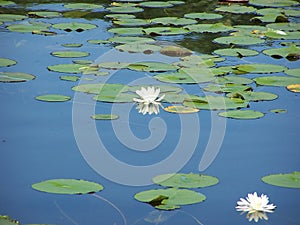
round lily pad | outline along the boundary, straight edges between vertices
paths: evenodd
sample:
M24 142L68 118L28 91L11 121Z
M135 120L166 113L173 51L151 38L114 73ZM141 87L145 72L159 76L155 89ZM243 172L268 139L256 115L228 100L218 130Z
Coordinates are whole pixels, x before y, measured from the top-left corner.
M180 188L199 188L211 186L217 184L219 181L219 179L215 177L207 175L188 173L190 174L177 173L175 174L167 174L159 175L153 178L153 182L162 186Z
M280 76L262 76L264 77L260 77L254 78L254 81L259 85L276 86L286 86L292 84L299 84L300 82L300 78L296 77Z
M218 49L213 52L216 54L227 56L235 56L240 58L243 57L250 56L254 56L259 54L260 53L254 50L239 48L227 48L223 49Z
M184 114L195 113L199 111L199 109L197 109L185 106L177 106L173 105L175 106L169 106L164 108L165 111L172 113Z
M300 172L296 171L292 173L278 174L274 174L262 177L262 181L268 184L281 187L294 188L300 188Z
M71 81L75 82L79 80L81 78L78 76L60 76L60 79L66 81Z
M165 25L173 25L177 26L182 25L186 25L193 24L197 23L197 21L193 19L184 18L172 17L161 17L159 18L155 18L151 20L154 23Z
M178 67L171 64L159 62L139 62L135 63L129 64L127 68L132 70L139 71L156 72L162 72L169 71L173 71L178 69Z
M214 39L214 42L222 44L230 44L243 45L247 45L260 44L264 42L264 40L260 38L247 36L228 36L226 37L221 37Z
M154 42L155 40L151 38L142 37L128 36L114 36L114 37L109 39L110 42L119 43L123 43L123 44L136 42L141 43L147 43Z
M103 102L118 103L125 103L134 102L133 99L134 98L138 98L138 95L137 95L133 93L112 93L110 94L106 93L102 93L104 94L100 94L93 97L94 100Z
M31 74L16 72L0 72L0 82L23 82L35 79L35 76L31 75Z
M241 84L227 83L229 84L220 85L210 84L203 88L203 90L211 92L220 93L224 93L235 92L248 91L253 89L249 86L246 86Z
M50 11L31 11L33 12L28 12L28 16L30 17L43 18L51 18L60 17L62 14L60 12Z
M286 86L288 87L286 87L289 91L294 92L295 92L299 93L300 91L300 82L297 84L291 84Z
M287 75L296 76L296 77L300 77L300 68L295 68L293 69L289 69L284 71Z
M30 32L39 31L43 30L43 31L48 29L51 25L51 24L40 22L31 22L27 24L13 24L8 26L7 29L14 32L25 32L23 33Z
M145 43L133 42L134 43L129 43L117 46L116 47L119 51L123 51L131 53L140 53L151 54L160 50L162 48L159 46Z
M214 24L196 24L190 25L183 27L185 28L192 32L202 33L206 32L213 33L224 32L233 31L236 29L230 26L225 25L222 23L216 23Z
M299 59L300 57L300 48L294 45L291 45L291 46L284 48L279 48L267 49L263 51L263 53L270 56L274 58L285 58L290 59L288 58L295 59Z
M119 118L119 116L115 114L94 114L96 115L92 115L91 118L97 120L114 120Z
M105 83L107 84L99 83L94 83L92 84L83 84L76 86L75 85L72 89L73 91L84 92L90 94L96 94L106 96L115 96L122 92L126 92L129 91L129 87L128 85L120 84L113 84Z
M121 7L122 6L117 6L115 7L111 7L105 8L108 10L113 13L135 13L142 12L145 10L142 8L130 6L126 7L127 6Z
M0 67L8 67L16 64L17 62L14 60L13 60L6 58L0 58Z
M297 1L289 0L273 0L269 1L263 0L250 0L249 3L249 4L258 6L262 6L267 7L265 6L272 7L281 7L297 5L298 3Z
M0 2L0 6L6 6L11 5L15 5L16 3L12 1L1 0Z
M64 7L70 9L88 10L101 9L103 8L103 6L99 4L83 3L67 3L69 4L65 4Z
M167 189L156 189L145 191L140 192L134 195L134 198L139 201L148 203L149 204L155 207L160 209L169 210L177 208L181 205L185 205L197 203L204 201L206 198L203 194L190 190L173 188L169 188Z
M285 109L272 109L268 111L271 111L269 112L276 113L285 113L288 111Z
M56 72L65 73L81 73L81 70L80 70L83 66L84 65L76 64L58 64L56 65L48 66L48 70Z
M67 179L51 179L53 180L48 180L33 184L32 187L34 189L43 192L58 194L84 194L96 192L103 190L103 186L97 183L83 180Z
M99 67L106 69L118 70L120 69L127 68L127 67L129 64L130 63L122 62L102 62L98 64L98 68Z
M214 82L218 84L227 84L229 86L232 84L249 84L253 83L253 80L248 78L237 76L224 76L222 77L217 77L215 81Z
M159 36L177 35L189 33L189 30L181 27L153 27L144 29L143 28L143 32L148 35Z
M136 16L132 14L122 14L116 13L118 14L109 14L105 15L106 18L119 19L129 19L136 18Z
M84 44L78 43L66 43L61 45L64 47L71 48L78 48L82 46Z
M143 32L143 28L138 27L136 28L134 27L124 28L120 27L122 28L114 28L108 29L108 33L109 32L121 35L140 35L144 34Z
M68 32L74 31L81 32L85 30L88 30L96 28L97 26L93 24L87 23L83 23L73 22L71 23L59 23L52 25L53 28L67 31Z
M0 215L0 224L3 225L20 225L20 223L16 220L12 219L8 216L4 216ZM1 2L0 0L0 4L1 6Z
M48 102L63 102L68 101L72 98L69 96L54 94L48 94L46 95L42 95L35 97L36 100Z
M201 13L189 13L184 15L185 18L204 20L215 19L219 19L223 17L222 15L214 13L209 13L203 12Z
M88 52L76 51L55 51L50 54L56 57L65 58L76 58L85 57L89 55L89 53Z
M143 19L131 18L127 19L117 19L113 20L113 23L121 26L145 26L150 24L152 22L149 20Z
M143 2L139 3L139 6L146 7L157 8L172 7L173 5L172 3L165 1L145 1L147 2Z
M234 68L242 72L251 73L273 73L285 71L286 67L280 65L270 64L242 64L234 66L236 67Z
M218 113L219 116L230 118L237 119L256 119L260 118L264 116L264 114L258 111L250 110L234 110L230 111L222 112Z
M272 93L266 92L261 92L243 91L239 91L241 92L235 92L229 93L225 96L232 98L240 98L249 101L267 101L274 100L278 98L278 95Z
M6 14L2 13L4 14L0 14L0 21L3 22L11 22L21 20L23 20L27 18L27 16L15 14Z
M248 13L252 13L256 11L256 8L255 8L251 6L247 6L235 4L231 4L229 5L221 6L215 9L215 11L226 12L234 13L239 14Z

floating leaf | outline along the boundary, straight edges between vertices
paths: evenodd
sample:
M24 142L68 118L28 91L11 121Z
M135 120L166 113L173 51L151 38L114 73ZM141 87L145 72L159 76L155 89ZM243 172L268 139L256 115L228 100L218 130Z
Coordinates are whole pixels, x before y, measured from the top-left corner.
M16 3L12 1L0 0L0 6L6 6L11 5L15 5Z
M238 91L240 92L235 92L229 93L225 96L232 98L239 98L248 101L255 101L270 100L274 100L279 97L278 96L278 95L272 93L266 92L261 92L243 91Z
M296 77L300 77L300 68L297 68L293 69L289 69L284 71L287 75L296 76Z
M35 79L35 76L31 75L31 74L16 72L0 72L0 82L23 82Z
M189 13L184 15L185 18L197 19L201 20L201 19L205 20L214 19L219 19L223 17L222 15L214 13L209 13L204 12L200 13Z
M115 114L94 114L96 115L92 115L91 118L97 120L114 120L119 118L119 116Z
M228 83L224 85L218 85L210 84L203 88L203 90L211 92L220 93L237 92L243 91L247 91L252 90L252 87L239 84L236 84Z
M259 54L260 53L254 50L239 48L227 48L223 49L218 49L213 52L216 54L227 56L235 56L241 58L241 57L250 56L254 56Z
M105 15L106 18L119 19L131 19L136 18L135 15L129 14L109 14Z
M85 30L88 30L96 28L97 26L93 24L87 23L83 23L73 22L71 23L59 23L52 25L53 28L67 31L68 32L74 31L81 32Z
M230 98L219 96L211 96L207 95L209 96L195 98L193 99L185 100L183 103L184 106L194 107L194 108L211 110L228 109L234 109L247 107L248 103L247 101L240 99L234 98Z
M296 77L280 76L265 76L261 77L258 77L253 80L259 85L276 86L286 86L292 84L296 84L300 83L300 78Z
M9 216L4 216L0 215L0 224L3 225L20 225L20 223L16 220L11 219ZM1 6L1 2L0 0L0 4Z
M33 12L28 12L28 16L30 17L43 18L51 18L60 17L61 15L61 13L60 12L50 11L31 11Z
M159 175L153 178L153 182L162 186L168 187L183 188L200 188L215 185L219 182L219 179L215 177L207 175L188 173L190 174L176 173L174 174L167 174Z
M173 93L178 93L182 91L182 90L179 86L163 85L155 85L155 88L159 88L160 89L160 93L164 93L166 94L171 93L175 94ZM142 85L131 86L128 91L135 92L138 90L139 90L143 87L150 86L146 84L142 84Z
M42 30L33 30L32 33L33 34L43 35L48 36L57 35L57 33L52 31Z
M70 9L88 10L101 9L103 8L103 6L98 4L84 3L67 3L69 4L65 4L64 7Z
M103 186L97 183L83 180L67 179L51 179L53 180L48 180L41 182L33 184L32 187L34 189L43 192L59 194L85 194L89 193L96 192L103 190Z
M266 26L271 29L275 30L292 31L299 31L300 29L300 24L298 23L289 23L285 22L287 23L275 23L267 24Z
M225 25L222 23L216 23L214 24L198 24L190 25L183 27L185 28L192 32L202 33L206 32L213 33L224 32L233 31L236 29L230 26Z
M11 22L21 20L23 20L27 18L27 16L14 14L0 14L0 21L3 22Z
M81 70L80 70L83 66L84 65L76 64L58 64L56 65L48 66L48 70L56 72L65 73L81 73Z
M234 68L242 72L251 73L273 73L285 71L286 67L278 65L272 64L242 64L234 66L236 67Z
M60 79L66 81L71 81L75 82L79 80L81 78L78 76L60 76Z
M169 2L159 1L148 1L140 3L139 2L139 6L146 7L157 8L172 7L173 5L173 4Z
M150 44L142 43L137 42L139 43L133 42L135 43L129 43L122 45L116 46L116 49L127 52L132 53L140 53L151 54L155 52L160 50L162 48L159 46Z
M140 192L134 195L134 198L139 201L148 203L155 207L160 209L169 210L177 208L181 205L185 205L197 203L204 201L207 198L202 194L194 191L183 189L171 188L167 188L169 189L156 189Z
M217 77L215 81L214 82L218 84L250 84L254 81L253 80L248 78L237 76L225 76L221 77Z
M262 177L262 181L268 184L281 187L294 188L300 188L300 172L296 171L292 173L278 174L273 174L266 176Z
M171 17L162 17L158 18L155 18L151 20L154 23L165 25L176 25L174 26L185 25L193 24L197 23L197 21L192 19L185 18Z
M91 44L108 44L111 42L107 40L97 39L95 41L95 39L91 40L86 41Z
M298 3L298 2L290 0L250 0L249 3L249 4L259 6L261 6L278 7L291 6L299 4Z
M113 13L135 13L142 12L144 11L142 8L136 7L127 6L129 7L123 7L117 6L119 7L111 7L105 8L108 10Z
M173 46L169 45L171 46L166 46L161 49L160 48L160 53L164 55L166 55L172 57L182 57L192 55L192 52L189 50L185 48L176 46Z
M286 31L285 32L278 30L271 30L273 29L269 30L265 33L266 38L267 37L276 39L280 39L284 40L283 39L287 40L298 39L299 35L300 37L300 32L295 32L297 31L292 32Z
M91 60L86 60L80 59L82 60L79 59L77 60L73 60L73 63L77 64L86 65L90 65L91 68L95 68L93 67L94 65L96 69L98 69L98 67L92 63L94 62Z
M135 63L129 64L127 68L133 70L139 71L156 72L162 72L176 70L178 69L178 67L168 63L156 62L139 62Z
M16 64L17 62L14 60L13 60L6 58L0 58L0 67L8 67Z
M121 19L113 20L113 23L121 26L143 26L148 25L152 22L150 20L142 19L131 18L129 19L122 19L124 18Z
M247 36L228 36L226 37L221 37L214 39L214 42L222 44L230 44L243 45L247 45L260 44L264 42L264 40L260 38Z
M76 51L55 51L50 54L56 57L65 58L76 58L85 57L89 55L89 53L88 52Z
M72 98L69 96L54 94L49 94L47 95L42 95L35 97L36 100L48 102L63 102L68 101Z
M300 80L298 84L292 84L286 86L288 87L286 87L289 91L299 93L300 91Z
M256 11L256 8L252 7L253 6L248 6L233 4L226 6L221 6L215 9L215 11L226 12L241 14L246 13L252 13Z
M121 35L142 35L143 33L143 28L136 28L131 27L127 28L114 28L108 29L108 33L109 32Z
M294 45L291 45L291 46L284 48L279 48L267 49L263 51L263 53L270 56L274 58L285 58L289 59L290 58L295 59L299 59L300 57L300 48Z
M129 87L128 85L118 84L111 84L105 83L107 84L99 83L96 83L92 84L83 84L76 86L72 88L73 91L84 92L90 94L96 94L106 96L115 96L122 92L126 92L129 91Z
M182 103L184 100L189 99L196 97L198 96L194 95L184 94L173 92L167 92L169 93L165 93L165 97L163 98L163 102L174 103ZM181 106L170 106L170 110L182 109L183 110L185 109ZM188 110L189 107L184 107ZM168 111L167 109L166 111Z
M127 66L131 63L121 62L102 62L97 65L100 67L106 69L118 70L120 69L127 68Z
M78 43L65 43L67 44L62 44L63 47L74 48L78 48L82 46L84 44Z
M185 34L190 32L186 29L179 27L152 27L150 28L143 29L143 32L148 35L152 35L154 36L158 35L159 36L176 35Z
M270 112L277 113L285 113L288 111L285 109L273 109L271 110L270 111Z
M169 106L163 109L166 111L172 113L184 114L195 113L199 111L199 109L197 109L185 106Z
M256 119L260 118L264 116L264 114L258 111L250 110L234 110L230 111L222 112L218 113L219 116L230 118L237 119Z
M27 24L13 24L8 26L7 29L14 32L30 32L42 30L47 30L51 25L51 24L40 22L31 22Z
M154 42L155 40L151 38L142 37L128 36L114 36L114 37L109 39L110 42L117 43L124 43L122 44L135 42L142 43L147 43Z
M284 14L280 13L269 13L271 14L266 14L262 16L253 17L251 20L252 21L257 21L266 23L279 22L287 22L289 21L287 17Z
M138 95L131 93L113 93L113 92L110 94L106 92L105 93L101 92L102 93L93 97L94 100L103 102L118 103L125 103L134 102L133 99L134 98L138 98Z

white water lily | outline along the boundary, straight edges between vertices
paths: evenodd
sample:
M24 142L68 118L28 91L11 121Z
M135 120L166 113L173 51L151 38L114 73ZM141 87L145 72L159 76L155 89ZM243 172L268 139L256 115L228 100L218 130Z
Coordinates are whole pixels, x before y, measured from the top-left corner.
M272 213L276 206L272 204L268 204L269 202L269 198L265 195L263 194L259 197L255 191L252 195L250 192L246 198L247 199L241 198L240 197L240 201L237 202L236 210L238 211L242 211L242 213L247 212L247 217L249 221L255 220L253 221L258 222L259 219L263 219L268 220L268 215L267 217L266 213Z
M150 116L152 113L158 114L159 112L159 106L161 106L160 100L161 101L164 97L166 95L163 95L159 97L160 92L160 88L156 88L152 86L146 88L142 87L141 89L136 91L136 93L141 97L139 98L133 98L133 100L137 103L137 107L136 107L139 111L141 113L144 115L149 112Z

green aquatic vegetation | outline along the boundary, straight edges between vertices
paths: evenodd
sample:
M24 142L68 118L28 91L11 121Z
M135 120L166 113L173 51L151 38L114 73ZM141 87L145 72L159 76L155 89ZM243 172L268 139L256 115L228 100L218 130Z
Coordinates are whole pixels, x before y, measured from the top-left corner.
M288 111L285 109L272 109L268 111L271 111L269 112L276 113L285 113Z
M20 223L16 220L12 219L8 216L4 216L0 215L0 224L3 225L20 225ZM1 0L0 3L1 5Z
M89 55L89 53L88 52L76 51L54 51L56 52L52 52L51 55L56 57L63 58L76 58L85 57Z
M248 101L269 101L274 100L278 98L278 95L272 93L266 92L262 92L244 91L237 91L235 92L229 93L225 96L227 97L234 98L239 98Z
M185 18L195 19L202 20L219 19L221 19L223 16L219 14L213 13L209 13L204 12L200 13L189 13L184 15Z
M49 193L60 194L86 194L96 192L103 190L103 186L97 183L89 181L84 180L68 179L50 179L52 180L48 180L33 184L32 188L38 191Z
M93 97L93 100L97 101L113 103L127 103L134 102L133 98L138 98L138 95L137 95L133 93L121 93L123 92L117 93L114 92L110 93L101 91L100 94L97 95Z
M131 63L123 62L100 62L102 63L98 63L98 67L102 68L107 69L117 70L127 68L127 66Z
M281 187L292 188L300 188L300 172L296 171L295 172L289 173L272 174L267 176L262 177L262 181L268 184Z
M105 15L106 18L115 19L131 19L136 18L136 16L132 14L121 14L118 13L114 14L109 14Z
M136 26L134 27L143 26L150 25L151 23L151 21L146 19L128 18L130 19L124 18L120 18L122 19L117 19L113 20L113 23L121 26Z
M31 32L31 33L35 31L44 31L48 29L51 25L52 24L41 22L36 22L30 21L30 22L22 24L14 24L7 26L7 29L14 32L25 32L23 33Z
M242 64L234 66L234 69L242 72L249 73L272 73L281 72L287 69L286 67L280 65L272 64Z
M70 81L75 82L79 80L81 78L78 76L60 76L60 79L66 81Z
M196 97L197 97L196 95L184 94L173 92L168 92L164 94L166 95L165 96L162 101L164 102L173 103L183 103L184 100L189 99ZM170 107L170 109L174 109L173 107ZM184 110L184 108L181 109ZM187 106L186 108L188 108ZM174 108L176 109L178 108ZM180 110L180 107L179 108Z
M155 184L159 184L159 185L167 187L180 188L201 188L216 185L219 181L219 179L215 177L207 175L190 173L188 174L178 173L174 173L172 174L165 174L159 175L155 177L152 179Z
M29 81L35 79L35 76L30 74L18 72L0 72L0 82L8 82L6 83L15 82L24 82Z
M269 29L266 33L265 31L265 36L269 38L285 40L294 40L298 39L299 35L300 37L300 32L296 31L291 32L289 31L284 31Z
M112 13L135 13L142 12L145 10L142 8L130 6L112 6L114 7L109 7L105 9L109 11Z
M242 5L234 4L229 5L221 6L215 9L215 11L220 12L226 12L239 14L250 13L254 13L257 9L255 7Z
M254 81L253 80L248 78L237 76L220 76L222 77L217 77L214 81L214 83L221 84L250 84Z
M133 63L128 65L127 68L133 70L138 71L155 72L160 72L173 71L178 69L178 67L174 65L168 63L156 62L136 62L138 63Z
M300 23L270 23L272 24L267 24L266 27L274 30L292 31L299 31L300 29Z
M193 24L197 23L197 21L193 19L184 18L172 17L161 17L159 18L155 18L151 20L151 22L157 24L168 25L168 26L172 25L176 26Z
M84 67L86 65L74 64L55 64L57 65L52 65L47 67L48 69L48 70L56 72L65 73L78 73L76 74L83 72L80 69Z
M123 44L130 43L134 43L132 42L136 43L138 42L139 43L147 43L154 42L155 40L151 38L143 37L126 36L115 36L107 40L110 42Z
M157 8L171 7L174 5L171 2L167 1L145 1L147 2L142 2L137 5L144 7Z
M204 87L203 90L205 91L219 93L239 92L242 91L252 91L252 88L253 87L240 84L232 83L227 83L223 85L210 84Z
M214 39L213 42L215 42L221 44L239 45L249 45L260 44L265 42L266 41L262 39L257 37L245 36L228 36L224 37L219 37Z
M254 80L258 85L275 86L285 86L293 84L299 84L300 82L300 78L296 77L280 76L264 76L260 77L254 78Z
M163 108L165 111L172 113L183 114L195 113L199 112L199 109L196 109L191 107L176 105L171 105L173 106L170 106Z
M213 24L198 24L188 25L184 27L186 29L192 32L200 33L204 33L206 32L211 33L226 32L233 31L236 29L231 26L224 25L223 23L217 23Z
M224 56L233 56L241 58L243 57L250 56L254 56L259 54L260 53L254 50L247 49L241 48L226 48L224 49L218 49L213 52L216 54L218 54Z
M36 96L35 99L40 101L49 102L63 102L68 101L72 98L69 96L62 95L56 94L46 94L48 95L44 95Z
M289 47L283 48L277 48L267 49L263 51L263 53L270 56L274 58L283 58L292 59L292 61L296 59L296 60L300 58L300 48L295 45L290 45Z
M178 35L185 34L189 33L189 30L186 29L181 27L149 27L151 28L142 29L142 32L148 35L157 36L161 36Z
M0 0L0 6L4 6L15 5L16 3L12 1Z
M0 58L0 67L7 67L12 66L18 63L17 62L17 61L11 59L5 58Z
M8 14L2 13L4 14L0 14L0 21L3 22L11 22L21 20L23 20L27 18L27 16L14 14Z
M131 35L135 36L136 35L140 35L144 34L143 30L144 29L140 27L134 28L136 27L130 27L128 28L112 28L107 30L108 32L121 35Z
M250 0L249 3L249 4L257 6L272 7L281 7L297 5L298 3L297 1L289 0Z
M288 22L288 19L284 14L280 13L269 13L271 14L266 14L262 16L257 16L252 18L251 21L257 21L266 23L279 22Z
M140 53L151 54L160 50L161 48L162 47L149 43L149 44L141 42L131 42L133 43L128 43L116 46L116 50L117 48L120 52L121 51L132 53Z
M300 68L295 68L293 69L289 69L284 71L284 73L291 76L300 77Z
M76 86L75 86L71 89L74 91L83 92L89 94L96 94L106 96L115 96L119 94L120 93L129 91L130 86L122 84L113 84L105 83L107 84L99 83L95 83L91 84L83 84Z
M60 44L64 47L71 48L77 48L82 47L83 44L79 43L66 43L64 44Z
M51 11L32 11L27 13L29 17L38 18L51 18L60 17L63 15L59 12Z
M73 63L77 64L86 65L90 65L90 67L91 69L95 67L92 66L94 66L93 62L95 61L90 60L78 59L76 60L72 60Z
M87 30L93 29L97 27L98 26L90 23L82 23L74 22L70 22L68 23L59 23L52 25L53 28L66 31L69 32L73 31L80 32Z
M168 85L158 84L156 85L155 86L155 87L160 89L160 93L166 93L164 94L172 93L172 94L181 92L183 90L178 86ZM147 86L149 85L143 84L141 85L129 86L129 87L128 91L135 92L138 90L139 90L143 87Z
M99 9L103 9L103 6L99 4L83 3L67 3L69 4L64 4L64 7L68 9L77 10L90 10Z
M114 120L119 118L119 116L115 114L95 114L91 116L92 119L97 120Z
M261 112L252 110L230 110L232 111L227 111L218 113L219 116L235 119L245 119L243 120L250 119L257 119L262 117L265 115Z
M93 39L86 41L91 44L110 44L111 42L107 40L99 39Z

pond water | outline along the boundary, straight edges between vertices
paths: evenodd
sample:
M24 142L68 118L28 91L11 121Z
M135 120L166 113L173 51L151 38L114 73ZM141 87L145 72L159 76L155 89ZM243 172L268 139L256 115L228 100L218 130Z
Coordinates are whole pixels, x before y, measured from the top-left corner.
M0 122L0 168L2 172L0 191L0 215L7 215L23 224L55 224L59 225L120 224L183 224L192 225L249 224L245 214L241 215L235 208L238 200L250 193L266 194L277 207L273 213L268 214L269 220L260 220L257 224L286 225L299 225L300 189L275 186L262 182L261 177L271 174L299 172L300 144L298 131L299 123L299 93L289 91L283 86L249 84L255 91L275 93L279 97L271 101L252 101L243 108L262 112L264 117L256 119L230 119L218 115L222 110L208 110L200 108L200 112L188 114L169 113L161 108L159 114L140 114L133 102L117 103L93 101L93 95L71 90L76 85L101 83L150 86L154 85L170 85L181 88L184 93L202 96L225 96L203 90L212 81L189 84L160 82L152 76L163 73L123 69L99 69L110 75L100 76L51 71L47 67L59 64L74 64L73 60L80 59L89 60L94 64L106 62L122 62L133 63L151 61L167 63L178 62L180 57L170 57L155 51L151 54L122 52L115 48L122 44L106 40L119 35L107 31L112 28L142 27L132 25L120 26L107 17L109 7L122 7L116 3L105 1L83 1L104 6L97 9L70 9L63 5L82 1L28 1L20 1L0 7L1 14L15 14L27 16L23 20L5 21L0 26L0 57L17 61L15 65L1 67L0 72L21 72L34 75L35 79L22 82L0 82L1 113ZM155 175L170 173L198 173L218 177L219 183L213 186L191 189L206 195L206 200L197 204L183 205L178 209L169 211L156 209L149 204L135 200L134 195L139 192L162 187L150 181ZM182 4L169 7L139 7L145 11L131 14L140 19L150 19L175 16L182 18L185 14L197 12L217 13L223 17L216 20L196 20L198 24L222 22L228 26L245 25L261 25L265 27L267 23L249 21L252 17L257 16L256 12L241 14L214 11L220 6L217 1L199 1L185 0ZM259 51L258 55L245 57L221 56L226 61L217 61L210 67L200 65L208 58L202 58L198 65L201 72L208 68L246 64L271 64L283 66L289 69L299 68L299 47L293 60L273 58L261 52L266 49L284 47L281 42L293 42L299 46L299 39L287 39L284 34L282 39L262 37L265 42L261 44L231 46ZM192 51L192 56L209 54L210 58L217 57L215 50L229 47L229 45L213 42L215 38L228 36L232 31L215 33L189 32L171 35L148 35L144 34L128 35L152 38L159 48L170 45L184 47ZM104 190L93 194L65 195L45 193L34 190L30 185L46 180L59 178L70 179L81 179L98 183L104 186ZM89 23L98 26L94 29L70 31L47 26L38 30L54 32L40 35L29 32L13 32L6 27L13 24L26 24L31 21L54 24L61 23L72 23L71 28L77 23ZM71 100L63 102L52 102L38 101L35 96L54 94L70 96ZM55 57L51 53L58 51L74 51L89 52L88 56L80 58L68 57ZM49 11L61 12L59 16L51 18L27 18L28 12ZM247 73L237 76L251 79L262 76L290 76L281 71L271 73ZM92 120L92 114L112 114L120 116L115 120ZM297 27L292 32L299 32L299 14L287 18ZM76 75L80 79L74 82L59 79L64 75ZM63 46L63 44L80 43L82 47L72 48ZM285 109L284 113L273 113L271 109ZM142 26L144 28L164 25L151 24ZM89 40L103 40L98 44L90 43ZM163 108L173 104L162 101ZM298 10L297 6L284 8ZM297 84L298 75L293 76ZM131 51L137 51L132 44ZM254 6L259 9L265 6ZM186 25L177 25L181 28Z

